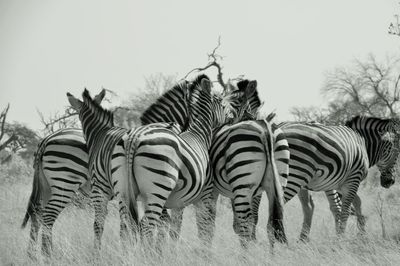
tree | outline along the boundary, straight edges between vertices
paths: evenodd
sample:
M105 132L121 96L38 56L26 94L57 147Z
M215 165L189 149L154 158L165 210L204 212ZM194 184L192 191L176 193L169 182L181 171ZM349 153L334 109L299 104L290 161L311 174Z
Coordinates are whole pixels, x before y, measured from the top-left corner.
M40 117L41 122L44 127L42 130L45 136L46 136L57 131L58 130L66 128L79 128L81 127L77 116L78 113L73 109L70 107L66 107L63 114L62 112L61 114L57 112L46 117L38 110L37 111Z
M397 13L395 16L394 14L395 21L390 23L388 30L388 33L393 35L400 36L400 29L399 16Z
M243 79L244 75L241 75L235 78L229 79L227 80L229 81L224 81L223 75L224 75L222 71L223 67L221 61L222 61L224 57L218 54L217 51L220 48L221 44L221 37L219 36L217 45L216 46L212 51L212 52L208 54L208 63L203 67L194 68L185 75L183 79L185 79L191 74L194 72L196 73L201 72L213 67L217 69L217 79L216 83L218 83L221 87L224 92L233 88L231 82L234 81L239 81Z
M0 151L4 150L6 148L10 147L14 141L15 142L18 138L18 136L13 132L6 132L6 120L10 105L8 104L3 110L0 114ZM4 140L2 139L5 138Z
M323 123L326 121L328 114L327 115L327 110L313 106L309 106L311 107L293 107L290 111L290 112L293 116L295 121L300 122L314 122Z
M11 143L10 147L11 155L18 153L24 160L28 160L32 158L37 148L40 138L35 132L26 126L19 123L15 122L6 124L5 130L10 133L12 132L18 136L18 139Z
M10 105L8 104L6 108L1 112L0 117L0 151L3 155L0 161L1 164L5 163L11 160L12 156L17 153L19 153L23 159L27 160L31 158L36 149L39 139L36 133L24 125L17 123L7 123L6 120Z
M359 114L382 117L398 117L400 104L400 90L399 86L400 76L400 62L399 58L387 58L384 63L379 63L373 55L369 55L365 61L356 60L350 68L339 67L326 75L326 81L322 90L326 95L332 97L330 104L330 114L333 110L337 113L346 113L349 115ZM349 113L348 107L351 107L351 113Z
M308 107L298 107L292 108L291 112L295 120L303 122L308 121L313 121L333 125L343 124L355 115L366 115L380 117L399 117L400 113L400 90L399 86L400 76L400 59L396 58L387 58L384 63L380 63L373 55L369 55L365 61L355 60L353 64L349 67L340 67L326 74L325 81L322 90L326 97L330 99L326 108Z

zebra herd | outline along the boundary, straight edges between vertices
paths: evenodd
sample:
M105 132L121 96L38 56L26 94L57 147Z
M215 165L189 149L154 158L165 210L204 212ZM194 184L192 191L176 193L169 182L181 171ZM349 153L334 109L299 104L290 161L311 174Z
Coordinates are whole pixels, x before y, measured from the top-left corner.
M343 233L353 203L361 231L365 231L365 224L361 209L361 201L357 194L360 182L364 180L370 167L377 165L381 173L381 185L387 188L394 184L394 172L399 154L400 121L396 119L384 119L369 117L354 117L343 126L327 126L317 123L302 123L292 122L273 124L267 119L256 120L261 103L258 94L256 81L242 80L221 94L212 91L210 79L205 75L200 75L193 80L181 82L164 93L141 115L142 126L130 130L114 126L113 113L100 106L105 94L105 89L93 98L85 88L81 100L68 93L69 104L78 112L83 129L63 129L48 136L41 141L35 154L33 187L22 227L31 219L29 251L31 256L35 250L39 230L42 225L42 253L50 256L52 247L52 228L59 214L71 201L78 190L91 198L95 211L94 228L96 249L100 248L109 199L116 199L119 204L121 239L123 243L139 237L151 245L160 245L163 239L155 233L167 223L171 238L178 239L181 229L183 208L191 204L195 205L199 239L207 243L213 240L217 199L220 194L231 199L233 214L233 227L243 247L255 240L259 204L263 190L267 194L269 205L268 233L271 245L276 240L287 243L283 222L283 205L298 193L303 210L304 218L300 239L307 240L310 229L314 207L309 191L325 191L335 220L337 234Z

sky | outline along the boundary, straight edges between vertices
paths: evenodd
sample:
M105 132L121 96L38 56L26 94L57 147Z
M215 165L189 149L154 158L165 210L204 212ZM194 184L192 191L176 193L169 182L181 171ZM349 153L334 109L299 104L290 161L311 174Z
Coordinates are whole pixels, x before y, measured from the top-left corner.
M66 91L79 96L86 86L94 95L103 87L111 89L118 94L120 98L113 98L113 104L118 104L130 94L136 92L144 86L144 77L157 73L177 75L180 79L193 68L206 65L208 61L207 55L216 45L221 35L221 46L217 53L224 56L223 65L224 78L234 78L241 75L249 79L256 79L261 98L265 101L263 111L276 110L279 120L291 120L290 109L294 106L323 106L328 99L321 94L325 74L337 67L349 65L356 58L365 58L370 52L381 59L400 52L400 38L387 33L388 26L394 19L393 15L400 12L399 0L302 0L264 0L260 1L206 0L201 1L177 0L162 1L46 0L0 0L0 109L11 103L8 120L21 122L36 130L43 128L37 110L46 115L62 111L68 104ZM215 80L216 71L209 71L209 75Z

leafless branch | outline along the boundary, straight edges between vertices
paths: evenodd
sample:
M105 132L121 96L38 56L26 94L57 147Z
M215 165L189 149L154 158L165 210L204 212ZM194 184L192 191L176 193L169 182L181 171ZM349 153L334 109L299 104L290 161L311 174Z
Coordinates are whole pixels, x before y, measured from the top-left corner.
M396 20L396 21L391 23L388 30L388 33L394 35L400 36L400 30L399 15L394 15L394 16Z
M10 143L17 140L18 138L18 136L14 134L9 138L6 141L0 145L0 151L7 147Z
M72 126L73 123L68 122L70 118L75 116L79 114L71 107L67 107L69 108L66 108L64 114L60 115L57 113L53 115L51 115L47 118L45 118L43 114L38 110L37 111L38 114L40 118L41 122L44 126L44 131L47 133L51 133L55 131L55 127L58 129L65 128L71 126Z
M0 116L1 129L0 136L0 142L4 136L5 131L4 130L6 118L9 110L10 105L8 103L7 106L1 113Z
M217 80L220 85L223 88L224 92L227 88L227 84L224 82L223 77L222 67L219 61L224 59L221 55L217 54L217 50L220 48L221 44L221 36L219 36L217 45L209 55L208 53L208 59L209 61L206 66L202 67L195 68L190 71L185 75L183 79L186 79L191 73L196 72L204 71L214 66L217 70Z

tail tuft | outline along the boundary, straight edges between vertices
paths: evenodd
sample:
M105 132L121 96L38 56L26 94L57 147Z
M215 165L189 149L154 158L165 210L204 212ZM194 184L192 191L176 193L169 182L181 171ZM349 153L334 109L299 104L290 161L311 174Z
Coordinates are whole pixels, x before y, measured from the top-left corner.
M42 191L42 187L40 179L40 166L41 168L40 156L41 152L38 150L39 151L35 154L34 169L34 176L33 181L32 190L25 215L22 222L21 227L23 229L26 227L27 223L32 216L33 214L34 216L37 211L37 209L40 204L40 202Z

